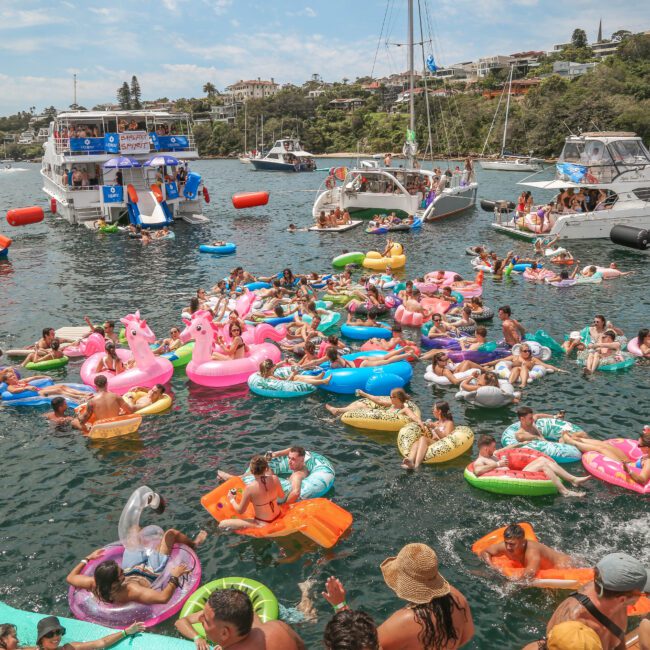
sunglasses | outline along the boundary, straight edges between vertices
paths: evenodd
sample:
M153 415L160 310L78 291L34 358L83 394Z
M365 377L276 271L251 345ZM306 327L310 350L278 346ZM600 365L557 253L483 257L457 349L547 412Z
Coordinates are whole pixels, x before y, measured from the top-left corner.
M44 634L42 637L43 638L51 639L57 636L64 636L66 631L65 628L62 628L58 629L52 630Z

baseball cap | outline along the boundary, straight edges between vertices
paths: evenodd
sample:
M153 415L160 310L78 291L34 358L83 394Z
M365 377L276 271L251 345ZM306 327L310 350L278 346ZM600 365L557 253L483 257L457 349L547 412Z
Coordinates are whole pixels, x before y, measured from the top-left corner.
M565 621L553 627L547 637L547 650L602 650L603 646L598 635L593 629L578 621Z
M645 592L650 592L650 573L643 563L630 555L623 553L612 553L603 557L596 565L600 576L600 582L605 589L616 592L624 592L638 590Z

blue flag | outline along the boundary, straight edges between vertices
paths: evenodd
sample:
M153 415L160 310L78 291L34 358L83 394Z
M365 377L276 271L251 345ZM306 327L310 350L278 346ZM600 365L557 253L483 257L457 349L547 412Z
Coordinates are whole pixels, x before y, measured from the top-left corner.
M429 55L426 60L426 65L430 72L434 73L435 72L439 69L435 62L433 55Z
M556 166L557 172L561 175L566 177L576 183L580 183L588 170L586 166L570 163L557 163Z

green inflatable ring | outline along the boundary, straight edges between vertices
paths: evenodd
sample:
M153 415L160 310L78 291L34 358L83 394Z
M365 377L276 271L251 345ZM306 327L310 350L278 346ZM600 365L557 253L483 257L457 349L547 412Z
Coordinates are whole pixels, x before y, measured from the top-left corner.
M99 227L98 229L100 232L109 234L118 232L118 225L115 223L116 224L112 224L104 226Z
M209 597L217 589L237 589L247 594L252 602L254 611L263 623L279 619L279 605L276 597L270 589L256 580L240 577L227 577L225 578L217 579L205 584L194 592L185 603L180 614L181 618L193 613L202 612ZM193 625L194 630L202 637L206 638L205 631L202 625L198 623Z
M332 265L337 268L344 267L349 264L362 264L365 258L365 253L357 251L352 252L348 252L340 255L336 257L332 260Z
M69 359L66 355L62 357L38 362L31 362L26 364L25 368L32 370L50 370L62 367L68 364Z

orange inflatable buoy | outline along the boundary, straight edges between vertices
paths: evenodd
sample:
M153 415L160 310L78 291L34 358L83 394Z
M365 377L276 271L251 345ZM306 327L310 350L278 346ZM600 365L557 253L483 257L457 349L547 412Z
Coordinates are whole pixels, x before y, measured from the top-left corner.
M129 199L132 203L138 203L138 196L137 192L135 188L132 184L128 184L127 187L127 191Z
M265 205L268 203L269 197L269 191L259 191L257 192L245 192L234 194L232 197L232 203L234 207L238 209L254 207Z
M343 533L352 525L353 517L349 512L325 498L314 498L298 501L289 505L285 504L280 506L280 514L277 519L265 525L239 529L232 532L255 537L283 537L297 533L304 535L324 548L331 548L337 543ZM241 500L241 494L246 486L240 477L233 477L220 485L211 492L201 497L201 504L218 522L232 518L254 518L255 514L251 503L244 513L240 515L234 509L228 498L231 489L236 489Z
M30 207L13 209L8 211L6 217L8 223L12 226L21 226L41 222L44 218L44 212L42 208L38 206L32 206Z
M3 250L9 248L12 242L12 240L8 237L1 235L0 236L0 250Z
M156 184L152 184L150 187L151 192L153 193L158 203L161 203L164 199L160 186ZM137 198L136 201L137 203Z
M50 201L50 208L51 214L55 215L57 211L57 202L55 198L51 198Z
M202 190L203 194L203 197L206 203L210 204L210 197L209 192L206 186L204 185Z

